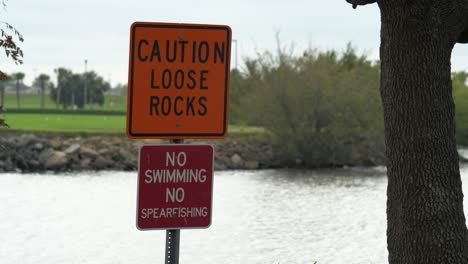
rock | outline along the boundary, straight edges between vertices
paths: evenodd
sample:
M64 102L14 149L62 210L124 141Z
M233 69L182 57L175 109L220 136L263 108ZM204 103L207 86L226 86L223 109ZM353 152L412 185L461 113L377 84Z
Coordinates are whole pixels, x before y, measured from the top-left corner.
M77 155L72 155L66 154L67 156L68 164L71 165L72 169L79 168L80 166L81 160L79 156Z
M127 162L129 161L125 162L124 161L123 168L126 171L132 171L137 169L137 163L136 161L132 162Z
M80 161L80 165L81 169L87 170L91 168L89 168L91 161L91 159L89 158L85 158Z
M215 166L218 166L219 168L223 168L223 167L227 169L230 167L231 167L231 159L227 156L223 155L218 151L219 152L214 152L216 153L215 158Z
M247 161L244 163L244 167L247 169L251 170L258 169L259 167L259 162L254 160L255 161Z
M94 162L93 164L93 168L98 169L104 169L110 167L113 163L113 162L101 156L98 156Z
M62 144L63 143L59 140L50 140L49 143L51 147L55 149L59 149Z
M45 168L48 169L61 168L65 166L67 164L68 160L65 153L60 151L53 151L51 155L47 158L45 165Z
M244 162L242 158L239 154L235 153L235 154L231 156L231 161L234 169L235 168L240 168L242 167Z
M226 166L223 164L216 162L214 164L214 170L219 171L223 170L227 170L227 166Z
M5 161L5 165L4 170L7 171L12 171L14 170L14 166L12 161L10 157L8 157Z
M11 137L7 139L6 142L7 144L13 146L17 144L18 140L16 138L12 137Z
M34 144L33 148L34 150L38 150L40 151L44 149L44 144L39 142L39 143Z
M136 159L138 155L139 154L133 154L131 153L127 150L123 148L120 148L119 150L119 154L122 158L125 161L129 161L136 160Z
M9 168L12 166L8 166L7 161L0 160L0 170L3 171L9 171Z
M18 141L18 146L20 147L24 147L35 142L37 138L35 135L31 134L22 134Z
M48 149L45 149L40 153L38 157L39 161L43 164L45 164L48 159L53 153L54 151L50 148L46 148Z
M85 147L81 147L80 149L80 153L82 157L87 157L93 159L95 159L98 155L98 153L92 149L90 148Z
M113 152L111 149L104 147L102 148L101 148L96 152L100 155L105 155L109 154Z
M75 144L70 145L64 152L69 155L75 154L79 152L80 150L80 144L75 143Z
M29 160L26 164L26 168L25 166L24 170L29 171L38 171L43 169L43 167L41 163L37 160L33 159Z
M119 138L117 137L113 137L109 139L108 138L108 142L112 143L112 145L117 145L121 143L123 141Z

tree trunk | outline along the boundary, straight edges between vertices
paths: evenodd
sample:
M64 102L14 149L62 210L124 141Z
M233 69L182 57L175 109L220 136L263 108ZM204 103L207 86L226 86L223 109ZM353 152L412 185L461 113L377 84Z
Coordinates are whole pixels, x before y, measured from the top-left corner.
M389 263L432 263L468 263L468 236L463 209L463 196L455 137L454 104L452 96L450 59L452 50L460 29L458 25L463 18L459 17L460 1L409 0L379 1L382 22L381 35L381 95L383 104L388 164L387 215L388 226L387 237L389 256Z
M57 87L56 100L56 107L59 108L60 106L60 90L61 92L60 81L57 86L59 87Z
M1 95L1 100L0 105L5 109L6 109L5 102L4 103L5 91L5 86L2 86L0 91Z
M45 105L45 97L44 99L45 92L45 85L44 81L41 81L41 93L40 97L41 95L40 108L43 109L44 109Z
M16 83L16 96L17 104L17 108L20 109L20 85L19 78Z

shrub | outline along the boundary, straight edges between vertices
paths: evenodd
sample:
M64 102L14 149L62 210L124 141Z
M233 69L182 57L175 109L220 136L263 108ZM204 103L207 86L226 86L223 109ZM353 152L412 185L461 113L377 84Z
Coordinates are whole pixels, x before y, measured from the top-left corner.
M248 59L246 63L246 71L235 76L235 84L240 86L233 88L232 106L234 119L243 120L250 124L262 126L271 132L276 154L283 162L294 163L300 161L308 167L323 166L340 166L346 164L377 164L383 161L384 154L382 110L379 92L379 66L373 64L364 56L358 56L349 45L347 51L339 57L335 52L319 52L309 49L300 56L295 56L280 49L277 54L266 52L253 59Z

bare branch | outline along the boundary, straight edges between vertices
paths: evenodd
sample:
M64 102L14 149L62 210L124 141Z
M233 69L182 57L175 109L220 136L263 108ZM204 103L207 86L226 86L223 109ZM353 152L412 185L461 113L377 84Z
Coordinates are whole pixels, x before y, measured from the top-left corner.
M0 27L0 49L4 49L6 56L11 58L16 64L22 64L23 62L22 57L23 59L23 52L17 44L19 42L23 42L24 40L23 36L12 26L5 22L0 21L0 25L3 24L6 29Z
M345 0L349 3L353 5L352 6L355 10L358 5L364 5L371 4L377 2L377 0Z
M4 119L0 119L0 127L4 127L9 128L11 127L6 123Z

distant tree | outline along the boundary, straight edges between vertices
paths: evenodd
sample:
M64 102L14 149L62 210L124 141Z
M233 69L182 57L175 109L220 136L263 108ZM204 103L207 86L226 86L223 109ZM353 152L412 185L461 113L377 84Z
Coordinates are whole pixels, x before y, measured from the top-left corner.
M0 106L4 109L6 108L5 103L5 92L6 84L10 81L10 77L6 74L4 72L4 78L0 79Z
M242 106L242 100L247 94L248 87L251 82L247 79L245 75L237 69L232 69L230 77L230 98L229 123L241 123L246 121L246 117L243 116L244 112Z
M128 87L127 83L120 83L122 84L118 84L113 88L111 89L116 89L118 93L120 96L115 99L118 100L113 103L117 103L121 105L125 105L127 93L128 93Z
M242 72L237 69L233 69L231 72L230 83L231 87L230 96L230 111L229 118L231 123L246 123L257 124L262 122L258 120L259 116L246 111L246 103L258 90L258 88L262 87L261 82L261 70L259 66L260 60L248 59L245 62L245 71Z
M104 103L104 93L110 89L110 83L105 82L103 78L93 71L87 72L84 74L75 74L70 70L63 68L59 68L54 71L57 73L58 82L57 89L53 89L51 92L51 97L56 103L61 105L64 109L75 106L81 109L84 107L84 82L87 82L87 101L89 105L96 103L102 106Z
M34 84L40 87L40 99L41 97L40 104L40 108L43 109L44 109L45 105L45 92L46 88L51 87L50 76L46 74L41 74L34 80Z
M112 89L116 89L120 95L126 96L127 94L128 86L125 82L125 84L118 84Z
M62 98L62 90L64 90L71 77L73 73L69 70L65 68L61 67L56 69L55 68L54 72L57 76L57 85L56 89L52 90L50 94L52 100L56 103L56 107L58 108L63 101ZM65 107L65 105L62 106Z
M341 56L339 63L345 70L350 70L358 66L366 65L371 63L367 58L365 55L358 56L355 51L351 43L348 43L346 49L342 55Z
M65 98L64 94L66 94L69 89L70 86L73 85L73 73L71 70L64 68L61 67L54 70L57 76L57 85L56 89L53 89L50 94L51 98L56 104L57 108L58 107L62 106L62 108L67 108L68 104Z
M16 82L16 94L17 108L20 109L20 91L21 85L25 76L25 74L21 72L18 72L13 74L13 77Z
M106 82L103 77L99 76L96 72L92 71L88 72L87 72L81 77L83 81L86 76L88 91L87 102L92 106L93 104L97 104L102 107L103 106L105 101L104 94L106 91L110 90L111 86L110 86L109 82ZM80 109L83 106L79 105Z
M468 146L468 87L467 83L468 79L468 72L457 72L452 74L453 94L455 105L455 113L456 131L456 135L457 143L460 145Z

